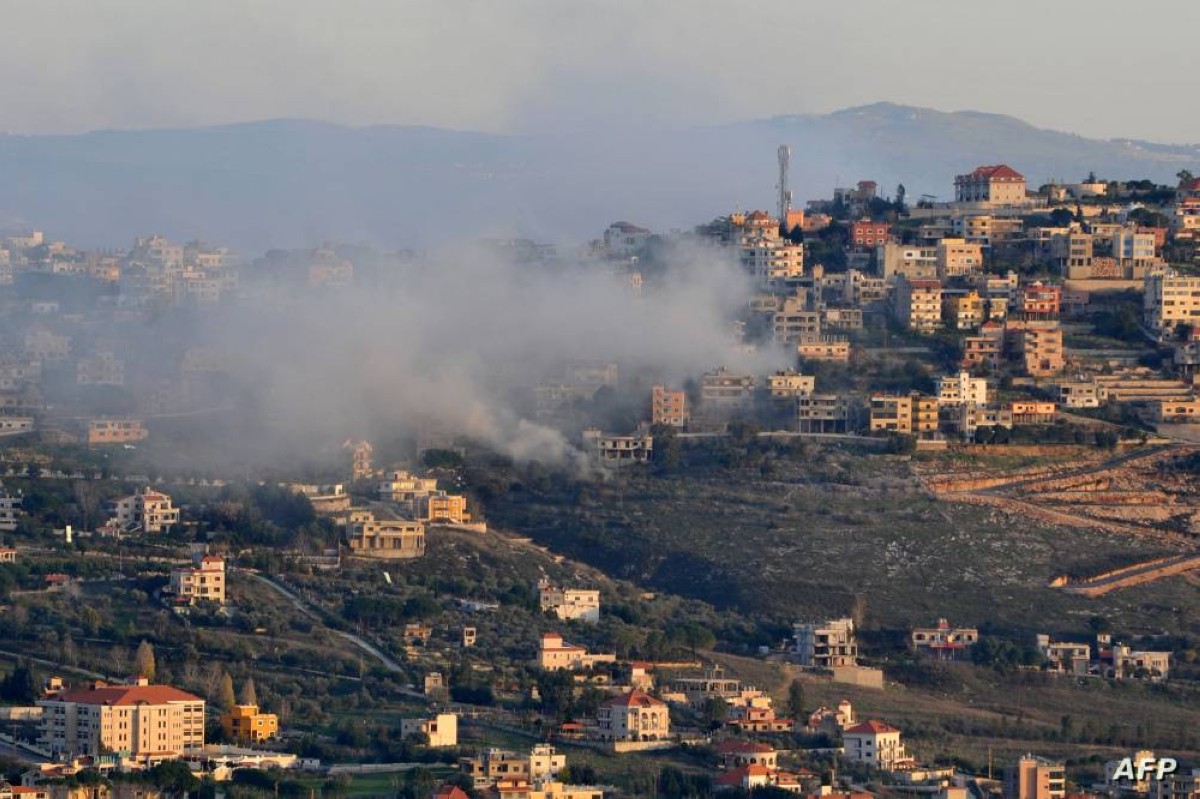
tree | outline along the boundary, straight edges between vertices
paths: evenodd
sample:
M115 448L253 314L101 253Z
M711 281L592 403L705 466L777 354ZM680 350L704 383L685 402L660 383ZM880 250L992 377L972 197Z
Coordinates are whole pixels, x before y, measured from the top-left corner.
M220 685L218 691L218 704L221 709L227 711L234 707L236 701L232 677L227 672L222 674Z
M791 718L797 721L801 720L804 713L804 690L802 682L798 679L794 679L789 683L787 698L787 711Z
M705 700L702 711L702 715L711 730L715 730L721 728L729 718L730 710L728 703L722 697L710 697Z
M163 762L151 769L148 776L152 784L162 790L167 796L182 796L193 792L199 788L200 783L186 764L178 760L170 760Z
M147 640L142 640L137 649L135 655L134 664L136 676L145 677L149 682L153 682L156 674L156 668L155 657L152 645Z
M1183 169L1177 173L1177 177L1181 186L1182 185L1191 182L1194 178L1193 173L1187 169Z
M254 681L251 677L247 677L241 688L240 703L247 705L258 705Z
M0 697L8 701L24 704L32 703L39 695L37 679L27 662L20 661L15 668L0 684Z
M895 202L895 209L897 214L904 215L907 211L905 202L906 198L906 191L905 187L902 183L897 186Z

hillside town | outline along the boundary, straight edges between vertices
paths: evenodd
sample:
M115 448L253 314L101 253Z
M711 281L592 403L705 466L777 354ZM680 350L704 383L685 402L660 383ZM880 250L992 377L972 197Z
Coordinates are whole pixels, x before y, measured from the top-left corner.
M1187 707L1200 681L1195 648L1185 637L1123 626L1129 617L1041 614L1044 627L1010 624L929 601L906 609L921 625L867 624L869 587L829 574L824 614L781 619L722 586L709 599L651 582L661 563L686 560L684 549L646 554L641 569L609 574L550 548L547 527L511 521L571 479L561 513L587 513L599 490L650 491L641 480L738 480L754 447L828 447L846 462L886 459L867 479L838 464L838 491L900 492L895 475L912 465L927 496L1009 512L1023 524L1072 522L1055 502L1104 505L1082 523L1098 535L1147 538L1162 549L1095 559L1091 575L1058 573L1047 586L1073 601L1179 576L1200 565L1188 543L1200 530L1193 482L1200 436L1200 179L1182 170L1175 185L1098 178L1031 186L1016 165L978 165L946 181L952 202L885 191L869 178L793 208L786 147L780 148L776 208L732 212L689 230L655 231L620 220L577 249L524 240L481 242L480 251L534 275L572 269L601 275L639 313L654 314L684 253L727 269L745 289L707 368L690 373L612 358L556 358L512 391L513 426L538 424L582 459L576 472L489 446L476 430L422 418L401 434L347 423L317 442L301 436L267 468L218 451L251 441L286 414L242 416L272 400L243 392L245 343L218 336L230 309L261 306L306 313L335 298L390 291L421 256L334 244L249 258L216 244L140 236L126 252L81 250L36 231L4 237L0 251L0 534L0 769L0 799L303 795L544 799L787 795L839 799L925 795L941 799L1195 799L1200 793L1195 724L1152 717L1102 728L1085 707L1035 721L1036 697L1013 713L979 681L1007 679L998 693L1079 691L1095 707L1135 694ZM977 456L1012 460L1013 476L982 478L960 462ZM1037 458L1070 447L1069 462L1048 466ZM749 557L731 536L720 557ZM1153 486L1131 484L1136 467L1150 470ZM758 566L763 584L780 578L770 562ZM633 510L607 537L641 523Z

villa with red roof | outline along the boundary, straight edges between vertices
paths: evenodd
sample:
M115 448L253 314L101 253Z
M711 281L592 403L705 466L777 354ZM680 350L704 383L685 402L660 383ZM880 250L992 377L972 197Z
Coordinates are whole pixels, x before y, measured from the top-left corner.
M153 534L167 532L180 521L180 510L173 507L171 496L147 487L131 496L119 499L114 503L114 520L123 532Z
M668 705L637 688L628 693L605 702L598 708L596 731L598 738L603 741L628 742L665 741L670 739L670 721Z
M198 601L205 601L224 604L226 597L226 579L224 559L218 556L204 555L196 558L195 565L172 569L170 576L170 592L175 595L178 604L191 605Z
M726 739L717 745L717 753L722 757L722 764L726 767L732 767L752 765L766 766L773 769L777 766L777 750L773 746L764 743L731 739Z
M844 730L842 735L844 755L848 760L869 765L884 770L890 770L912 766L913 760L906 755L900 730L880 721L870 720Z
M36 702L44 709L39 744L59 756L93 755L108 752L149 763L178 758L185 750L203 746L205 730L205 700L170 686L149 684L143 677L127 684L109 685L99 682L57 693Z
M958 175L955 180L955 192L956 202L995 205L1020 205L1026 203L1027 185L1026 178L1008 165L1000 164L979 167L970 173Z

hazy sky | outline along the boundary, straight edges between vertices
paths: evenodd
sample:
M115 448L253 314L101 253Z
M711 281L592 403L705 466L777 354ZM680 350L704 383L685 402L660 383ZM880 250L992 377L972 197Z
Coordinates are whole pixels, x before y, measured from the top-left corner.
M1011 114L1040 125L1097 137L1128 136L1170 142L1200 142L1200 107L1191 101L1199 61L1194 44L1200 13L1196 0L999 0L846 0L840 3L797 0L201 0L4 0L5 46L0 49L2 129L14 132L74 132L91 129L193 125L281 117L315 118L352 124L402 123L498 131L568 130L594 125L654 125L719 122L791 113L820 112L882 100L953 110L970 109Z

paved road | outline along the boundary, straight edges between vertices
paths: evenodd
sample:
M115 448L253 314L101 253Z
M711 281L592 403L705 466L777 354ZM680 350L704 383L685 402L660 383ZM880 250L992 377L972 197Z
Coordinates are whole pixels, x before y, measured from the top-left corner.
M318 623L324 623L323 616L302 598L285 586L266 576L252 571L239 569L238 571L247 574L262 583L268 586L287 599L301 612ZM385 668L394 673L406 674L404 667L377 647L356 634L337 630L330 630L334 633L382 663ZM407 695L424 699L424 694L415 690L402 688L398 690Z

